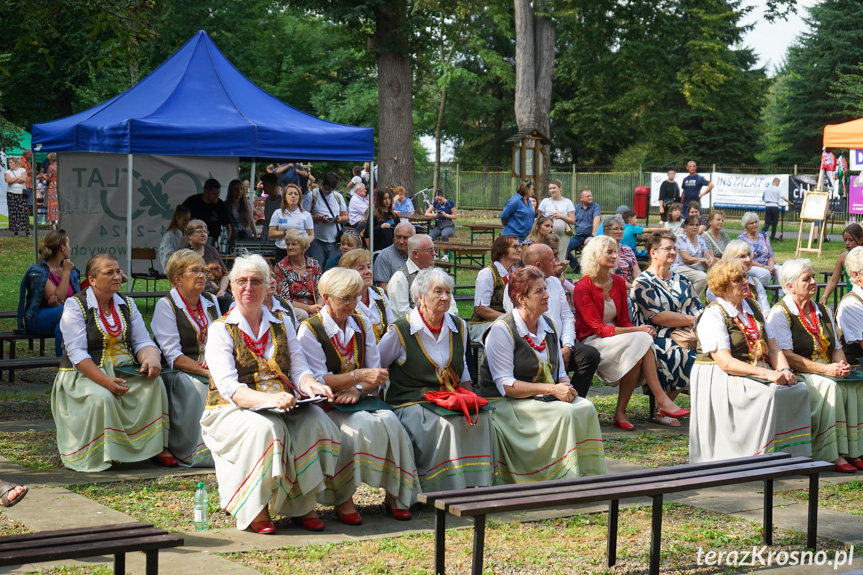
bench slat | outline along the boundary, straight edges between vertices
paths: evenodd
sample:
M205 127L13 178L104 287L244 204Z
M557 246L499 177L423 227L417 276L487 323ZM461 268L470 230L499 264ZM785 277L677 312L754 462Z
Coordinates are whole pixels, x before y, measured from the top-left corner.
M47 547L36 550L25 550L0 553L0 565L18 565L33 562L45 562L66 559L72 559L138 551L149 551L172 547L182 546L184 543L182 535L165 533L166 534L150 535L113 541L106 541L102 540L83 544L79 543L56 547Z
M142 527L153 527L152 523L142 522L127 522L127 523L103 525L59 530L42 531L31 533L0 537L0 542L4 543L18 541L68 535L73 534L95 534L126 529L134 529Z
M573 493L567 492L537 497L527 496L499 501L473 503L467 502L449 506L449 512L457 516L474 516L518 510L529 510L555 506L646 496L650 496L683 491L786 477L796 475L808 475L833 470L833 464L828 462L810 461L806 463L787 465L772 469L741 471L735 474L721 474L710 477L701 477L679 480L659 481L648 485L608 488L602 485L597 485L591 489Z
M60 534L48 537L33 538L28 540L11 542L0 539L0 556L10 553L44 547L52 548L90 542L106 541L119 541L144 536L167 534L167 531L147 526L141 526L136 528L111 531L106 531L99 533L83 533L72 531L67 534Z
M660 481L673 481L693 478L731 474L768 468L773 469L780 465L794 465L812 461L807 456L775 460L750 460L750 464L725 467L711 467L703 469L686 469L682 466L669 468L663 468L665 473L657 473L647 477L627 477L603 475L589 477L587 481L564 486L559 485L554 482L535 483L529 493L532 497L558 494L562 492L573 493L599 488L606 489L644 484L646 479L654 479ZM435 506L441 509L462 503L479 503L485 501L498 501L520 497L526 491L522 490L500 493L474 493L452 498L443 498L435 501Z
M486 494L531 491L537 488L537 483L524 483L513 485L502 485L459 490L431 492L418 494L418 501L425 503L433 503L439 499L449 499L461 497L476 497ZM626 472L612 476L607 475L561 480L552 480L545 482L559 489L565 488L571 485L580 485L593 483L599 481L607 481L612 477L616 480L633 478L645 478L662 475L668 473L668 468L653 468ZM765 455L725 460L720 462L709 462L676 466L680 472L693 471L704 469L717 469L721 467L732 467L751 464L754 460L776 462L793 457L784 451Z

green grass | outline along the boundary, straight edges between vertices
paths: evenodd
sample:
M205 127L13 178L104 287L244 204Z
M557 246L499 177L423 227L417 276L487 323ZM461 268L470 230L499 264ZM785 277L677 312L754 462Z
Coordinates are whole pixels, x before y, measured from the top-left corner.
M858 515L863 515L863 481L859 477L843 483L827 483L823 482L819 485L818 496L818 506L836 511ZM805 504L808 502L808 489L802 487L801 489L776 492L776 496Z
M32 470L59 469L63 467L57 447L55 430L37 431L30 430L25 432L13 433L0 433L0 454L16 464Z
M525 575L630 573L646 571L648 565L651 512L649 507L633 507L620 512L618 542L618 566L610 571L605 565L607 514L579 514L571 517L534 522L501 522L491 517L487 528L484 573L516 573ZM433 534L413 534L395 538L386 538L276 550L226 554L222 556L267 574L296 573L316 574L333 573L374 574L391 573L424 574L433 572L434 538ZM761 524L684 505L664 504L661 562L662 572L695 574L733 572L727 568L697 566L698 548L720 551L738 551L762 545ZM470 567L473 530L459 529L447 532L447 572L466 573ZM793 530L775 530L773 550L802 550L806 534ZM819 540L817 549L830 553L845 546L835 541Z

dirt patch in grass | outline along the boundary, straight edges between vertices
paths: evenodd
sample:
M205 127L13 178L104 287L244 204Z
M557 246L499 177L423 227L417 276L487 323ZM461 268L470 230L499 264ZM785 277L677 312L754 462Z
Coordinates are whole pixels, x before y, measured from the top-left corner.
M606 456L636 464L652 467L658 467L689 464L689 440L688 435L673 433L658 434L646 431L638 434L622 437L605 437L603 442Z
M1 511L0 512L0 536L6 536L23 534L32 532L32 530L28 529L25 525L11 518Z
M850 481L842 483L830 483L822 481L819 486L818 492L819 500L819 507L830 509L836 511L858 515L863 515L863 480L856 478ZM797 490L780 491L775 493L776 497L790 500L804 504L808 503L808 488L804 488Z
M235 520L220 508L216 479L215 475L192 475L180 477L165 477L154 479L68 486L67 489L108 507L127 514L138 520L152 523L157 527L176 532L194 531L193 516L193 501L198 482L204 481L209 495L210 525L212 529L236 527ZM383 513L384 492L361 484L354 495L354 501L360 514ZM323 521L336 521L334 509L318 505L317 510ZM289 527L290 518L275 516L276 526Z
M56 430L37 431L31 430L26 432L16 433L0 433L0 454L14 463L32 470L58 469L63 467L59 454L56 442Z
M606 513L527 523L496 523L487 528L484 572L498 574L541 575L583 573L645 573L648 568L651 513L649 506L621 510L618 540L618 559L616 568L608 569L605 565L607 518ZM434 539L432 534L415 534L402 537L259 552L224 554L226 558L267 574L296 573L316 574L343 573L365 574L382 573L416 574L433 572ZM742 552L762 545L760 524L684 505L666 504L663 521L661 567L663 573L700 574L738 572L725 566L698 566L697 559L698 549ZM473 530L461 529L447 532L447 573L470 573ZM805 544L805 534L794 530L775 530L773 551L802 551ZM840 542L819 538L818 550L825 550L831 559L835 550L845 548Z
M49 393L0 393L0 421L29 421L47 419L52 419Z

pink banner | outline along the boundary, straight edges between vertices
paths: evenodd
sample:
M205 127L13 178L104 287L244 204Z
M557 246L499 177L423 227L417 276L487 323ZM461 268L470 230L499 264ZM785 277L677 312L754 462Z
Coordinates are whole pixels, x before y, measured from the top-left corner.
M853 214L863 214L863 173L859 174L861 175L855 176L852 175L850 179L849 200L849 212Z

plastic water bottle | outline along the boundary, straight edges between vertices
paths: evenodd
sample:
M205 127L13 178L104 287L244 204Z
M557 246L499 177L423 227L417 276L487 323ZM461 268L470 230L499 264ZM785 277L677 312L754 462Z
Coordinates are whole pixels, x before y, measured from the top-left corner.
M199 482L197 490L194 497L194 523L196 530L207 530L209 525L208 508L208 494L205 488L204 482Z

